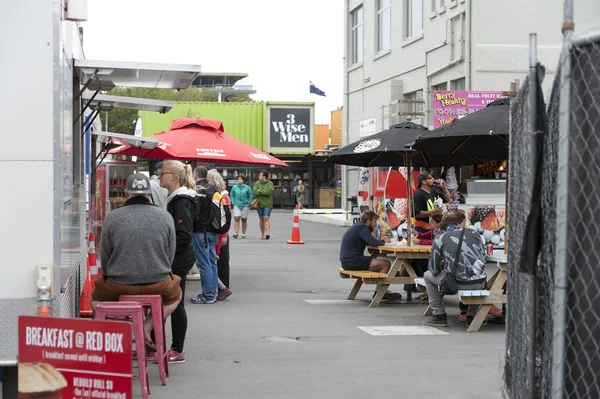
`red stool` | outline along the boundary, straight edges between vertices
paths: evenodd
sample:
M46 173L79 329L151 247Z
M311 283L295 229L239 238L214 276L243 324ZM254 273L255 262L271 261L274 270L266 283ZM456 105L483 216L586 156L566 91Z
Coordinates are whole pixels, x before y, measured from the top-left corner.
M118 301L132 302L136 302L143 306L145 310L150 310L153 316L154 331L156 343L159 372L162 385L166 385L166 379L169 375L167 352L165 326L163 312L162 296L158 295L121 295Z
M140 381L143 398L147 399L150 393L148 372L146 360L146 354L144 332L144 311L142 306L137 302L100 302L96 308L94 319L104 320L108 318L117 317L130 317L133 324L134 338L136 345L137 361L139 372L137 375Z

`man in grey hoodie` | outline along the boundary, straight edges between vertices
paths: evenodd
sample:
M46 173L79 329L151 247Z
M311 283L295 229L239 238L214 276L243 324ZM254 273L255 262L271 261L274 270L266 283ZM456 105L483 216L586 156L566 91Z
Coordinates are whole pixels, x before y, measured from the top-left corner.
M148 294L161 295L163 299L165 319L175 310L181 299L180 277L172 273L172 265L176 249L176 237L173 219L169 213L150 202L151 186L148 177L142 174L132 174L127 178L126 187L128 198L123 206L110 212L105 219L102 229L101 267L104 275L96 281L91 296L91 305L94 310L99 301L118 301L120 295L143 295ZM152 345L151 332L153 325L150 315L144 325L147 344Z
M427 272L423 273L430 306L433 312L433 317L423 323L432 326L447 326L447 318L442 295L439 288L446 275L451 274L456 280L459 290L482 290L486 283L485 263L486 259L484 245L477 231L465 227L466 217L463 212L450 212L443 217L441 225L445 226L445 233L437 237L433 244ZM468 327L477 311L478 306L468 306L466 321Z

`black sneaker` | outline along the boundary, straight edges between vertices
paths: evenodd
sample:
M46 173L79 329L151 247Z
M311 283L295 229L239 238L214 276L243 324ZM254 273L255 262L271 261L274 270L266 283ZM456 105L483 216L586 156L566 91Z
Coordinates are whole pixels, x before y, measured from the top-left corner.
M505 316L501 316L503 315L499 316L488 316L487 322L494 324L505 324L506 322Z
M430 318L432 319L425 320L424 319L423 324L436 327L446 327L447 325L447 315L445 314L441 314L437 315L435 314Z
M392 292L387 290L382 299L383 300L399 301L402 299L402 295L399 293ZM373 299L377 293L375 291L372 297Z

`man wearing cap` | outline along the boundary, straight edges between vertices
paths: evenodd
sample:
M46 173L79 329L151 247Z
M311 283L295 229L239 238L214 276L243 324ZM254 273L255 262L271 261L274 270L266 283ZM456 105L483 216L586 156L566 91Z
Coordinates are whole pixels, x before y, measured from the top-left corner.
M153 203L159 207L164 209L166 206L166 200L168 195L168 191L160 186L160 175L162 167L164 163L162 161L156 164L155 173L152 177L150 181L152 190L151 197Z
M96 281L91 296L91 305L94 310L100 301L118 301L120 295L162 295L165 319L175 310L181 299L180 278L172 273L171 265L175 255L176 245L176 237L173 219L167 211L152 204L149 198L152 192L150 180L143 174L133 174L128 177L126 184L127 200L123 206L112 211L107 215L102 228L102 243L100 260L103 276ZM145 334L147 343L152 346L151 332L153 324L150 315L145 321Z
M442 208L434 206L439 197L444 202L450 201L450 195L443 180L435 181L430 172L424 171L419 174L417 178L419 184L419 188L413 197L413 206L415 222L414 225L416 231L423 233L430 231L429 220L432 215L443 212Z

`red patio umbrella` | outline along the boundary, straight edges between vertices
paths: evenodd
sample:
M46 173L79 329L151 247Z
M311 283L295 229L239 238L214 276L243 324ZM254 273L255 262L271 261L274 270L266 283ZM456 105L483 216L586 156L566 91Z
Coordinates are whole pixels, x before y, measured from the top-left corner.
M158 144L154 149L145 149L126 144L111 150L110 154L116 154L149 158L185 160L197 160L206 162L254 164L267 165L288 166L288 164L237 139L225 134L222 122L217 120L189 118L174 119L170 129L156 134L150 137L160 140Z

